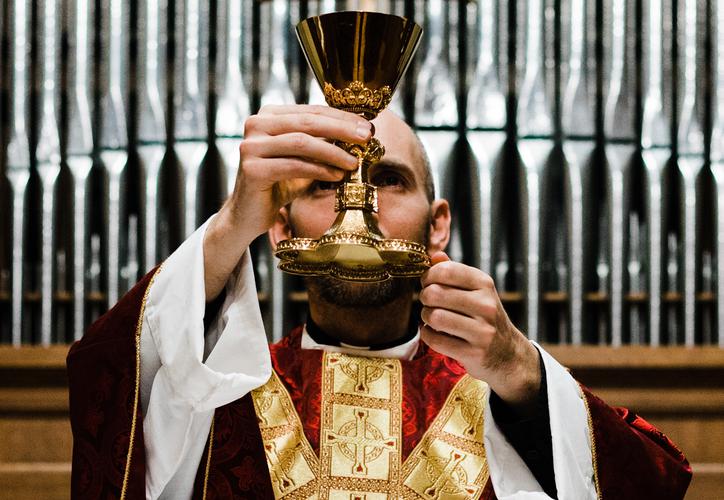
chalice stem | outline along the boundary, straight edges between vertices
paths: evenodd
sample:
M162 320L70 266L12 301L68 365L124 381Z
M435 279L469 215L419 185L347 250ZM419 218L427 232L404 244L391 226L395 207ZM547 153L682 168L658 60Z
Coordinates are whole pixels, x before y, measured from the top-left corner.
M349 182L358 183L363 183L367 181L367 170L364 159L362 157L358 157L357 161L357 165L358 165L356 170L350 173Z

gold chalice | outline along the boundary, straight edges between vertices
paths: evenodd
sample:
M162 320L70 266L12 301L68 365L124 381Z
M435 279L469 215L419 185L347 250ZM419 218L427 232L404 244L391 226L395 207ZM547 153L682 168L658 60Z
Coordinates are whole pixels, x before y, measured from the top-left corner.
M422 32L420 25L401 17L373 12L339 12L309 18L299 23L296 30L303 51L329 106L356 113L371 121L387 106L419 43ZM377 213L377 189L368 182L368 168L384 156L384 147L374 137L364 146L339 142L335 143L358 158L358 169L347 175L336 191L335 208L337 215L335 222L319 239L293 238L279 242L275 254L280 260L279 268L289 273L305 275L331 275L347 281L382 281L392 277L412 277L421 275L431 264L424 245L412 241L384 238L372 214Z

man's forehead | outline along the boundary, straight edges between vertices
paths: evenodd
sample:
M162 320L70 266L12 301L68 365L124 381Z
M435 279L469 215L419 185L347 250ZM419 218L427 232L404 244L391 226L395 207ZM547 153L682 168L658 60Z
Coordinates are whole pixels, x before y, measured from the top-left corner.
M405 122L389 110L385 110L376 118L372 121L375 127L375 137L378 138L385 148L385 155L384 159L392 163L403 164L408 166L420 175L423 175L422 170L424 166L422 159L422 151L418 150L421 147L412 130Z

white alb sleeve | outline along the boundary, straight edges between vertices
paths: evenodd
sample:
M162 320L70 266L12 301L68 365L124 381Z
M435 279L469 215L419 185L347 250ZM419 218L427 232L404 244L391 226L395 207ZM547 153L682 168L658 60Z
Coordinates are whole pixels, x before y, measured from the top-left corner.
M226 298L219 314L206 336L204 330L205 296L203 242L208 220L165 261L150 290L146 304L141 336L141 390L146 461L146 496L150 499L182 499L191 497L196 472L199 465L215 409L238 399L267 381L271 373L271 360L258 302L251 261L247 251L226 285Z
M582 392L578 384L563 366L538 345L533 343L541 352L546 372L548 401L552 443L554 471L558 498L562 500L595 500L597 496L595 485L588 418ZM486 404L484 426L484 441L491 479L498 499L502 500L525 499L535 500L549 498L513 447L506 439L495 422L490 407Z

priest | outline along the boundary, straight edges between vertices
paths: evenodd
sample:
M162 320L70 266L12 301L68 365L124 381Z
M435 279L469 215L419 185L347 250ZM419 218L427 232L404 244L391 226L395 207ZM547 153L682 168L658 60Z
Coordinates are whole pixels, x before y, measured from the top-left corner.
M74 436L72 498L181 499L187 498L502 499L682 499L692 475L686 459L670 440L633 412L608 406L573 379L566 369L510 322L490 277L482 271L450 260L444 252L450 236L449 202L435 197L427 155L413 131L391 112L384 112L371 124L357 116L325 106L267 106L246 121L235 188L223 207L160 266L149 273L73 346L68 356L71 422ZM267 231L272 245L291 237L318 238L333 222L335 189L347 171L356 169L356 158L330 143L330 139L363 144L375 134L387 148L383 160L371 168L370 180L378 189L379 227L385 236L424 243L434 265L419 279L393 279L380 283L350 283L327 277L306 278L310 309L306 322L273 346L266 342L248 249L252 240Z

